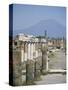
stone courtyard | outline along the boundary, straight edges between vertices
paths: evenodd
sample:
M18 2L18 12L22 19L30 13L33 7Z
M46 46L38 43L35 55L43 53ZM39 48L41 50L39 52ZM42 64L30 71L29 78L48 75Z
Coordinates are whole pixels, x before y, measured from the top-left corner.
M51 42L48 44L48 42L46 38L44 37L42 38L41 36L40 38L29 35L27 36L23 34L22 34L19 36L17 35L13 42L13 69L12 74L13 72L13 84L14 86L29 85L44 84L50 84L65 83L66 81L66 56L64 50L63 52L64 44L65 43L61 43L57 44L58 43L54 41L53 44L53 46ZM60 49L55 48L57 47L60 47ZM53 49L49 49L49 47L51 48ZM61 39L60 43L62 41Z

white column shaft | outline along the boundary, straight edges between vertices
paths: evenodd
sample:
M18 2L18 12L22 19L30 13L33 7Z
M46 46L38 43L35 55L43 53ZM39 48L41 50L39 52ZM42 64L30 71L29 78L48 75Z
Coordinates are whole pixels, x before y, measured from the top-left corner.
M36 59L38 56L38 51L36 49Z
M21 52L21 62L25 61L24 60L24 51L22 47Z
M30 50L31 52L30 57L31 55L31 60L33 60L33 42L31 45L31 50Z
M48 71L48 55L46 55L46 71Z
M30 56L31 56L30 53L30 42L28 45L28 52L27 50L28 54L28 59L30 60L31 59Z
M27 61L27 45L25 43L24 50L24 60Z
M35 48L35 42L33 45L33 58L35 58L35 53L36 55Z

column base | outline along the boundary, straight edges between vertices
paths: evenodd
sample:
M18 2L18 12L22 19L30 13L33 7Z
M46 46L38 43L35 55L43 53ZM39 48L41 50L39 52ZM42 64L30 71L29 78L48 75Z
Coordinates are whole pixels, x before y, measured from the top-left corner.
M48 74L48 70L43 70L45 69L41 70L41 74L43 75L47 75Z
M36 81L41 80L41 74L40 70L37 70L34 75L34 80Z

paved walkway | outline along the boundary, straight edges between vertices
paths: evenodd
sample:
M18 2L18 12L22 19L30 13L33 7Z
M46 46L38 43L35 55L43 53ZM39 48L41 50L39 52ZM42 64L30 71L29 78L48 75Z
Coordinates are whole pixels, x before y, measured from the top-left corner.
M45 84L53 84L66 83L66 74L63 74L65 75L58 73L60 74L51 74L43 75L41 76L42 80L38 81L36 81L37 86L38 85ZM66 57L64 53L65 52L59 51L55 53L56 55L56 57L51 59L49 62L49 68L52 69L66 69Z
M66 75L60 74L47 74L49 75L41 76L42 80L38 81L36 81L37 86L38 85L47 84L55 84L66 83Z
M49 69L66 69L66 57L64 52L62 51L57 51L59 52L55 52L55 56L56 57L52 58L51 59L49 62Z

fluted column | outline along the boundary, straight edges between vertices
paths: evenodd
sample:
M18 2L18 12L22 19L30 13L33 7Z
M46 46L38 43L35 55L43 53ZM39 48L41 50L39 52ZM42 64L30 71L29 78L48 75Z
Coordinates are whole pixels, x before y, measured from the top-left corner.
M24 44L22 44L21 51L21 62L25 61L24 60Z
M34 78L34 63L32 59L33 59L33 54L32 56L33 52L33 46L30 41L29 43L28 41L28 47L27 54L28 52L27 56L28 54L27 58L26 67L26 84L30 84L29 85L34 83L34 80L33 82Z
M28 54L27 59L30 60L31 58L31 46L29 42L28 43L28 47L27 54L28 52L27 56Z
M27 61L27 53L28 49L27 51L28 47L27 49L27 43L24 43L24 61Z
M31 47L30 50L31 48L30 53L30 57L32 61L33 59L33 43L31 43Z
M33 58L34 60L36 55L35 54L35 43L33 43Z
M37 42L35 46L36 58L38 58L38 44Z

